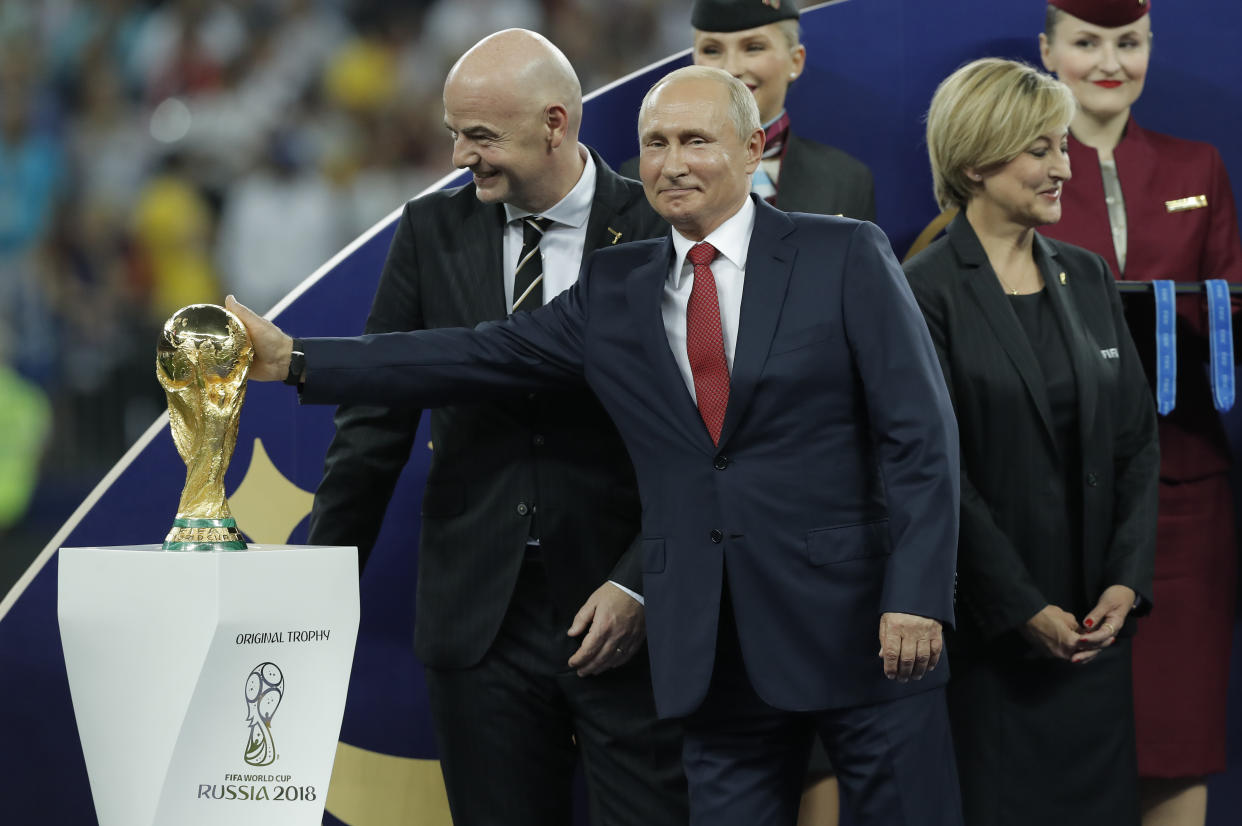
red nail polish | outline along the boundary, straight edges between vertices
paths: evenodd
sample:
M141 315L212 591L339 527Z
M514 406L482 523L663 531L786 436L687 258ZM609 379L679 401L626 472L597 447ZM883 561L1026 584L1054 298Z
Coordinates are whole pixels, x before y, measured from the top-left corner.
M1094 622L1091 618L1088 618L1084 621L1084 625L1088 628L1094 627Z

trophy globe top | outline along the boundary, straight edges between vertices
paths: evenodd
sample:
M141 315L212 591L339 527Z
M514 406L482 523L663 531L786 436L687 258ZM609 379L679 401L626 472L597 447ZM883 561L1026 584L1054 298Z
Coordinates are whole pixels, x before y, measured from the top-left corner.
M166 321L156 350L161 382L166 388L179 389L195 382L196 365L200 381L207 385L235 382L248 369L253 356L253 349L244 326L236 316L221 306L209 304L193 304L180 309Z

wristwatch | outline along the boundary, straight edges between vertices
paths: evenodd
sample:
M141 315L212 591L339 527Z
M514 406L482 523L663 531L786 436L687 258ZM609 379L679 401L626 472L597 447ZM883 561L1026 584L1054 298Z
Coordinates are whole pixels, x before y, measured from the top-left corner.
M305 371L305 354L299 347L300 342L295 339L293 343L293 350L290 357L289 370L287 375L283 381L284 385L297 386L302 382Z

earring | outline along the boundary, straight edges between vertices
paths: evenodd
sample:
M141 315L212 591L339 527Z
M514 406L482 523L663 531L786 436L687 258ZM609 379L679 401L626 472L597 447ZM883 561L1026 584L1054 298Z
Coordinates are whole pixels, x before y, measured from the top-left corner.
M797 79L798 75L795 73L790 73L789 78L792 81Z

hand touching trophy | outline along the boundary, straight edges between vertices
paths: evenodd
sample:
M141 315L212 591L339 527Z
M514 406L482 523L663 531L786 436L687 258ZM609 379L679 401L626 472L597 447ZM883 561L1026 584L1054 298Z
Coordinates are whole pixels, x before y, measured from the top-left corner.
M157 376L167 396L172 434L178 451L187 466L187 474L174 525L163 543L164 550L187 551L244 550L246 546L232 517L224 491L224 476L236 444L239 422L253 350L245 328L234 314L217 305L195 304L180 309L165 323L157 350Z

